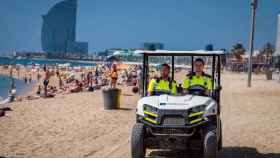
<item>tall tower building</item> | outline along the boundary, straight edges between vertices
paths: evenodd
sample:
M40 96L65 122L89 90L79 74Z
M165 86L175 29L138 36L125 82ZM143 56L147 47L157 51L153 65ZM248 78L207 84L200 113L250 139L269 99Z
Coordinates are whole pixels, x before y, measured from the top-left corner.
M84 42L76 42L76 28L77 6L77 0L65 0L63 1L58 3L51 8L46 15L43 15L43 23L41 36L42 48L45 52L52 53L87 53L88 51L88 43Z

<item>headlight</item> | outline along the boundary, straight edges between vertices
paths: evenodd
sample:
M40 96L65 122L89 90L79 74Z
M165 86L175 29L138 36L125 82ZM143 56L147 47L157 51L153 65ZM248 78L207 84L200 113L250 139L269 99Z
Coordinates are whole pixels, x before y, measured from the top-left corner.
M191 112L204 112L206 107L206 105L199 105L201 106L193 107L191 110Z
M155 107L148 105L144 104L143 108L144 114L144 119L149 122L154 124L158 124L157 120L158 114L158 109Z
M194 107L191 109L187 119L190 124L195 124L200 122L204 120L204 117L206 105L199 105L201 106Z
M205 112L204 117L211 116L212 115L216 115L217 113L217 104L216 103L208 105L205 109Z
M146 111L154 113L158 113L158 109L155 107L145 104L144 104L143 108L145 112Z

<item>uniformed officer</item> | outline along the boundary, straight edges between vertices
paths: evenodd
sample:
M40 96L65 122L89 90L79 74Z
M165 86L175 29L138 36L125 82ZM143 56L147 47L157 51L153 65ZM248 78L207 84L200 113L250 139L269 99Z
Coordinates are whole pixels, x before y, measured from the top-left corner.
M212 87L211 76L204 73L204 64L205 64L203 59L199 58L197 58L194 62L194 72L187 75L183 82L183 87L185 92L188 93L190 92L188 91L190 87L197 86L203 87L205 90L205 95L209 95L212 89Z
M174 81L169 77L170 67L168 64L162 64L161 67L161 73L160 77L158 77L154 79L151 80L148 87L148 95L152 95L167 94L176 94L177 92L177 86L175 81Z

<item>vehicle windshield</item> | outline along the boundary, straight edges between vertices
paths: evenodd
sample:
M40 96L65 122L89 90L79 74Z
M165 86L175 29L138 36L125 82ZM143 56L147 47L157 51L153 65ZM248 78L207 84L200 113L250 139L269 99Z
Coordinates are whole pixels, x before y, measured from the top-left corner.
M180 96L188 94L204 96L207 96L211 94L215 86L215 81L217 80L211 81L213 80L212 75L212 57L198 56L192 58L191 56L181 57L174 57L174 79L172 79L173 74L172 73L172 57L166 56L154 56L149 58L149 63L148 74L147 79L148 83L147 87L148 95L159 95L166 94L176 96ZM164 64L169 66L170 68L167 76L164 68Z

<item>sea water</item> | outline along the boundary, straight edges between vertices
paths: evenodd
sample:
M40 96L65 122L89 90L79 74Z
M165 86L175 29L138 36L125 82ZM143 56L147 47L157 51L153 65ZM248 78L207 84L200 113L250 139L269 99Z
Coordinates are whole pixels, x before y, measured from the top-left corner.
M31 65L36 64L43 65L47 64L46 65L65 64L68 63L72 66L95 66L96 64L94 62L90 61L79 61L69 60L51 59L15 59L4 57L0 57L0 65L18 64L23 65Z
M12 82L11 83L11 78L9 76L1 75L0 76L0 96L3 100L4 99L8 96L8 91L10 90ZM17 93L17 95L22 95L28 91L30 91L33 87L35 83L26 83L22 80L16 79L14 79L14 83L16 87Z

